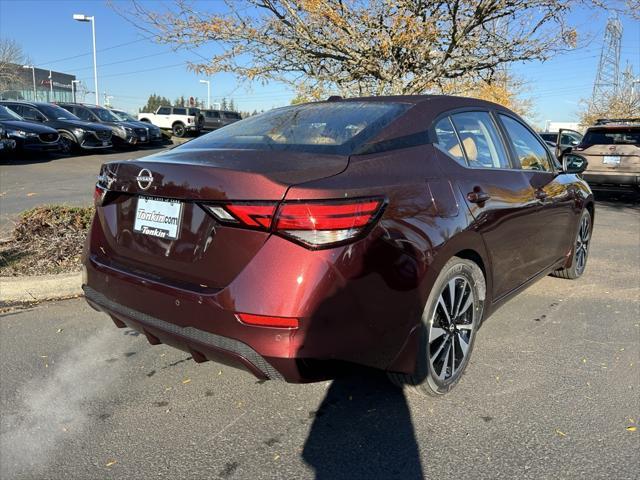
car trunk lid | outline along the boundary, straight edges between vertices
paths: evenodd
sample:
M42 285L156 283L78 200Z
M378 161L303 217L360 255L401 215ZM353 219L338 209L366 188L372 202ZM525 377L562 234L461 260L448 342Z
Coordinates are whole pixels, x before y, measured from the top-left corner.
M255 201L279 202L291 185L335 175L344 170L348 163L348 156L259 151L179 149L137 160L110 163L103 165L98 184L108 189L104 204L98 207L92 234L90 252L99 261L110 264L117 268L196 290L222 288L230 283L258 251L269 236L268 232L224 226L200 206L205 203ZM181 207L175 207L177 225L168 229L175 238L162 238L141 232L140 225L135 224L146 198L177 201Z

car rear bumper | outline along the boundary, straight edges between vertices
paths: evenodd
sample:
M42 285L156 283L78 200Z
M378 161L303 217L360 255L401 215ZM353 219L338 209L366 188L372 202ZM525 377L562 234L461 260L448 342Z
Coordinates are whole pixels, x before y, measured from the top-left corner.
M118 327L122 328L127 326L136 330L145 335L151 344L164 343L191 353L194 360L199 363L210 360L246 370L253 374L259 379L284 380L283 376L263 357L249 346L240 341L214 334L210 332L193 327L181 327L127 307L117 303L92 288L85 285L83 288L87 302L95 309L108 313Z
M600 172L596 171L585 171L583 174L584 179L590 184L595 185L609 185L632 186L636 186L640 185L640 173L632 172L627 172L627 173L615 171L615 172L604 171Z
M253 261L225 288L211 288L204 285L179 283L114 263L108 258L91 253L85 259L85 276L83 283L86 299L93 307L110 315L118 327L128 326L144 334L152 344L165 343L191 353L195 361L211 360L247 370L260 379L283 379L294 384L334 377L339 370L351 364L409 372L413 367L411 361L398 367L394 362L406 344L415 323L409 320L416 311L417 291L405 290L388 293L388 286L375 276L358 274L350 277L331 261L345 253L339 249L312 252L278 237L270 237ZM299 319L299 327L294 329L247 325L238 320L237 312ZM351 244L352 260L359 264L359 249ZM375 303L371 301L372 288L377 291ZM366 250L365 241L356 245Z

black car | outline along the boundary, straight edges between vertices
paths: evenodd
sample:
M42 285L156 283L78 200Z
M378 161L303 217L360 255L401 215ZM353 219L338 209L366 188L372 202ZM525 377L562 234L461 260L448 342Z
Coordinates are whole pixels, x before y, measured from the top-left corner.
M238 121L242 119L241 115L237 112L218 110L213 110L210 109L206 110L201 110L201 115L204 120L202 130L207 131L217 130L217 129Z
M41 152L48 151L58 151L61 149L60 136L57 130L37 123L25 121L24 119L11 110L4 106L0 106L0 125L6 133L6 137L15 141L17 150L30 151L37 151Z
M58 103L58 105L72 113L82 120L94 123L99 123L112 129L112 139L115 147L127 147L136 145L149 143L149 133L145 126L138 126L126 121L123 121L115 115L108 109L100 106L75 103Z
M115 109L110 109L110 112L114 115L120 120L128 123L133 125L138 128L143 128L147 129L149 141L151 144L155 144L164 143L165 139L160 128L148 122L143 122L138 120L134 117L128 113L124 111Z
M111 128L98 124L84 121L59 106L43 102L7 101L0 101L0 105L4 105L28 121L42 123L57 130L60 135L61 148L64 153L69 153L75 150L81 150L104 149L112 147L112 133Z

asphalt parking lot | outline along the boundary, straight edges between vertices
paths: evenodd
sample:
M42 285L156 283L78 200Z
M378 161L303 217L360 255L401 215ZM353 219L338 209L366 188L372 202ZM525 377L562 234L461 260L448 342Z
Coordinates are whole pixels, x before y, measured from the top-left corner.
M382 375L364 371L330 382L300 385L256 381L251 375L212 363L196 364L186 354L163 345L152 347L134 331L117 329L106 317L90 309L82 299L52 302L7 312L0 317L0 477L13 479L162 478L271 479L288 478L347 479L431 478L638 479L640 432L635 428L640 420L640 207L635 196L599 195L589 268L578 282L546 277L503 307L480 329L471 362L461 384L444 399L422 398L391 387ZM85 183L95 171L88 156L59 168L87 170Z
M12 220L20 212L36 206L49 203L64 204L75 206L91 205L93 190L101 164L110 161L137 158L161 151L166 147L153 149L149 148L127 151L115 151L66 157L58 155L31 155L20 158L12 157L0 157L0 237L4 237L11 230Z

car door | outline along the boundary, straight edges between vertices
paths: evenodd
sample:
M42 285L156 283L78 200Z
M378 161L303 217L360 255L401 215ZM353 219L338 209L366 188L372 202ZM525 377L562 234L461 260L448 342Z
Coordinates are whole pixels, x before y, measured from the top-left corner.
M515 160L516 167L521 169L534 190L534 195L538 203L536 211L531 217L532 224L536 226L535 242L531 242L530 246L537 259L537 269L542 270L557 262L567 254L572 244L575 212L573 207L575 199L573 188L574 176L562 174L548 149L526 124L515 117L504 113L498 113L498 117L507 139L507 143Z
M560 129L557 135L556 142L555 154L558 159L564 152L569 151L574 147L578 145L584 136L579 132L569 129Z
M510 156L494 117L488 110L455 111L436 120L432 134L437 140L436 147L446 156L441 163L444 174L456 184L465 200L472 216L475 220L473 228L482 235L492 266L493 297L495 301L527 281L535 272L535 257L528 245L535 233L536 226L530 221L538 206L533 189L524 171L513 167Z

